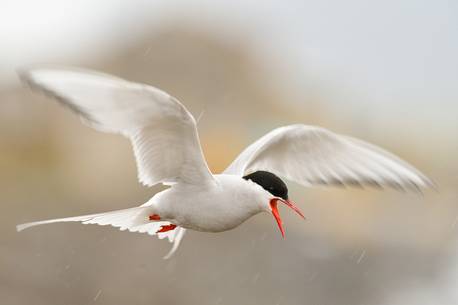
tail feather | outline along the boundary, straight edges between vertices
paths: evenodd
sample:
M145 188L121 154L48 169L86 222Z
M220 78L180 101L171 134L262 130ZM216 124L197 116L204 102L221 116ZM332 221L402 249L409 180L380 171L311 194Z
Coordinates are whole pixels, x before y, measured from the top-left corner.
M183 237L186 231L186 229L181 227L177 227L174 231L173 229L174 234L172 239L171 240L169 236L169 240L174 243L171 249L168 254L163 257L163 259L169 259L175 253L178 248Z
M40 225L61 222L80 222L84 224L113 225L111 226L120 227L122 230L125 225L131 224L138 214L142 212L142 210L146 210L146 207L135 207L133 208L113 211L101 213L72 217L61 218L41 221L27 223L21 224L16 226L17 231L19 232L28 228ZM138 223L137 225L147 223L146 222L142 223Z
M81 217L71 217L67 218L55 219L49 220L39 221L21 224L17 225L16 228L17 231L20 232L31 227L37 226L39 225L48 224L60 222L81 221L83 220L78 219Z
M21 224L16 226L17 232L39 225L63 222L80 222L84 224L88 224L109 225L117 227L121 230L126 230L133 232L146 233L150 235L157 235L159 239L167 238L173 245L169 253L163 259L167 259L171 257L178 247L186 230L180 226L173 230L165 232L157 233L163 225L169 225L171 222L163 221L156 221L152 222L149 218L149 215L152 214L152 210L151 206L140 206L137 207L95 214L47 220Z

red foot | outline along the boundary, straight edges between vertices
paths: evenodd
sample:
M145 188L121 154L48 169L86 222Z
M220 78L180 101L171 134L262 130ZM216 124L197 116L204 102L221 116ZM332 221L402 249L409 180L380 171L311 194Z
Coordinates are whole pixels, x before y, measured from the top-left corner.
M149 220L152 221L157 221L161 219L159 215L157 214L153 214L149 216Z
M155 233L161 233L169 231L174 230L177 226L173 224L169 224L171 225L165 225L161 226L160 230L159 230Z

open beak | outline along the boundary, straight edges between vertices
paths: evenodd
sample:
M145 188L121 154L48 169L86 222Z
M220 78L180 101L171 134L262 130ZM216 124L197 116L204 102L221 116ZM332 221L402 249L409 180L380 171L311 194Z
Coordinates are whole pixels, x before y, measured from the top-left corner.
M292 209L303 218L305 219L305 217L301 211L299 209L293 202L289 200L285 200L281 198L272 198L270 201L270 205L272 213L276 221L281 232L283 239L285 236L285 234L282 221L277 206L278 202L282 202L283 203Z

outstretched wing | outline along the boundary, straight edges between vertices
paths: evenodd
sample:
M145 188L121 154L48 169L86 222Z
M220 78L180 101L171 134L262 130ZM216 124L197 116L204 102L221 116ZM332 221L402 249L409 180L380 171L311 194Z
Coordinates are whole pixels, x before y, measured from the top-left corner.
M99 130L122 134L131 140L133 147L138 170L139 181L147 186L151 186L158 183L170 184L181 182L192 184L200 184L215 181L207 165L202 152L198 136L195 119L180 102L168 94L151 86L130 82L113 76L91 71L68 69L37 68L20 72L21 78L33 87L41 90L54 97L80 115L84 122Z
M260 170L269 171L278 175L306 186L315 185L367 185L384 187L388 186L400 189L412 189L417 190L421 187L433 186L431 181L425 176L413 167L395 156L377 147L360 140L336 134L322 128L297 124L278 128L264 136L246 148L223 173L242 176Z
M118 228L122 231L127 230L131 232L146 233L150 235L155 235L160 239L167 238L173 245L171 249L164 259L171 257L178 247L185 233L186 229L181 227L177 227L173 230L158 233L162 226L170 225L172 223L165 221L150 221L149 216L151 213L151 208L148 206L137 207L95 214L47 220L21 224L16 227L18 232L28 228L40 225L61 222L79 222L86 224L110 225Z

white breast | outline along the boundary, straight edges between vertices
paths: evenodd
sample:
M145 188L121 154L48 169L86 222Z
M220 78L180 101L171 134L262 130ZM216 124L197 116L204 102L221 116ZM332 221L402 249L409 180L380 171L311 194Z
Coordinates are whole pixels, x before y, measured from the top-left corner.
M241 177L230 175L214 175L219 184L215 185L200 186L181 184L175 185L153 197L148 204L154 205L162 219L166 219L179 226L190 229L208 232L217 232L229 230L239 225L252 216L267 209L270 195L258 185L250 181L245 180Z

